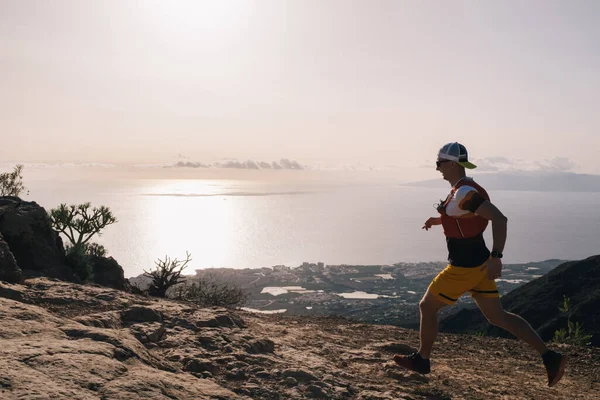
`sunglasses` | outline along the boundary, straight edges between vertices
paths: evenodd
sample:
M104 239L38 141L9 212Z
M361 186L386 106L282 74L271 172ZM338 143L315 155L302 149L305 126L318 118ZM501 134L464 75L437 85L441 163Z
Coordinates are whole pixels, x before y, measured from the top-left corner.
M439 160L441 161L436 161L436 167L440 168L438 167L440 167L442 163L449 162L452 160Z

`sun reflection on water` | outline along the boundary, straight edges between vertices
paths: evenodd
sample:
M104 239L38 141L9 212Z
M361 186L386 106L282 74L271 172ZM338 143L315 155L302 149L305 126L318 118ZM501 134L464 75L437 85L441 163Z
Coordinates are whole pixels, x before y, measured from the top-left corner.
M226 197L217 194L223 189L224 184L215 181L187 180L162 182L148 189L149 193L157 196L146 197L146 201L142 202L145 215L150 213L145 231L146 239L150 241L150 249L161 258L167 255L172 258L184 259L186 250L190 252L193 260L187 273L192 273L194 269L208 267L217 267L230 264L229 260L232 249L233 238L235 231L234 221L237 214L235 203Z

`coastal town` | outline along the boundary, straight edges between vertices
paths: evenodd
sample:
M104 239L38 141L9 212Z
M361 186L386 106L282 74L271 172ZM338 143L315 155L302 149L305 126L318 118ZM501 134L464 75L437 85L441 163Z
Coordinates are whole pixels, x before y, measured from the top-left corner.
M391 265L327 265L322 262L313 263L305 262L301 265L296 267L281 265L256 269L224 269L219 268L196 270L196 277L208 277L241 286L246 292L248 296L243 308L248 311L271 314L280 313L291 315L333 315L370 323L389 324L407 327L414 327L418 325L419 308L418 303L434 276L446 266L444 262L399 263ZM505 264L503 278L496 280L502 295L526 283L543 275L565 260L546 260L546 261L518 264ZM473 303L470 296L462 296L456 306L443 310L441 315L452 313Z

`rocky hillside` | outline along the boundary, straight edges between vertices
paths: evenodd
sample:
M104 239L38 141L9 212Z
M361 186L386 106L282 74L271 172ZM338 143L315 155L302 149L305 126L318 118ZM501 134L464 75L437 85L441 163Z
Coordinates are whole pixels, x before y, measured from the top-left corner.
M95 285L83 285L45 278L31 278L20 284L0 283L0 399L307 399L312 398L378 400L391 399L600 399L600 349L561 346L571 359L566 376L555 388L546 387L545 371L538 356L526 346L513 340L446 334L440 335L430 375L424 376L398 369L390 359L395 352L407 353L419 342L417 332L396 327L356 323L345 319L267 316L217 308L201 309L187 304L145 297Z
M567 262L557 267L545 275L526 284L510 292L502 297L502 303L505 309L516 313L524 317L538 332L545 341L551 339L558 329L566 328L568 323L568 315L559 310L565 296L570 299L570 320L582 324L586 333L593 335L591 341L593 346L600 346L600 254L580 261ZM440 327L445 332L482 332L487 335L508 337L509 333L488 324L478 309L464 309L459 312L441 321Z

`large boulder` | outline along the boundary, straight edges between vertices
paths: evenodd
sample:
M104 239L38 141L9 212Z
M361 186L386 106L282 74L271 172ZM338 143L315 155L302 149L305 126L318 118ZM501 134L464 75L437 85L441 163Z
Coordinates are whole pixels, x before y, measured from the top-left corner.
M118 263L113 257L94 257L92 259L92 268L93 282L103 286L110 287L122 290L126 289L127 286L123 268Z
M58 233L52 229L49 217L44 208L33 202L24 201L17 197L0 197L0 231L18 266L25 276L45 276L72 281L77 281L72 269L66 264L64 246Z
M0 280L5 281L11 283L20 283L23 279L22 272L17 263L7 244L0 233Z

